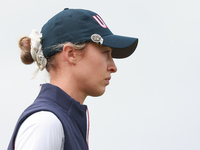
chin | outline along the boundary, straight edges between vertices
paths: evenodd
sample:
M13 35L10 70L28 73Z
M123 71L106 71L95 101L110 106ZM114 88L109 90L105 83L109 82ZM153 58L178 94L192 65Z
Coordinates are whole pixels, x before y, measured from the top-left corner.
M97 97L103 95L105 93L105 89L100 91L96 91L94 92L89 94L90 96Z

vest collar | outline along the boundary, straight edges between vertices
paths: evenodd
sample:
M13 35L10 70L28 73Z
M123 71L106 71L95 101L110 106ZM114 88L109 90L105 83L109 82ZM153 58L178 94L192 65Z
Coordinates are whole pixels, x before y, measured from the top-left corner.
M87 107L86 105L82 105L77 101L70 97L68 94L58 87L51 84L42 84L41 86L41 90L36 100L43 101L49 100L54 102L66 110L68 114L76 123L78 127L82 133L85 138L86 138L87 134L86 132L88 132L87 129L87 117L86 115Z
M46 84L41 84L41 88L38 98L45 98L55 102L66 110L68 111L74 108L70 108L70 107L74 107L78 109L84 110L84 114L87 107L86 105L82 105L77 101L68 95L68 94L58 87L54 85L48 83Z

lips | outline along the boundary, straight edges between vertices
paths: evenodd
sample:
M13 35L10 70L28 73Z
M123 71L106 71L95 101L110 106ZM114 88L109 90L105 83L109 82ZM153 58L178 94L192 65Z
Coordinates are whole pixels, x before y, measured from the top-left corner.
M105 80L107 83L108 86L110 79L111 81L111 77L106 78Z

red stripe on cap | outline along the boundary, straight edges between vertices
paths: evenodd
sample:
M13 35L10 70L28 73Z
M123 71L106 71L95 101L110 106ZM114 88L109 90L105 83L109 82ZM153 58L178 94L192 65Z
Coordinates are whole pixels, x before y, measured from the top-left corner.
M107 28L107 26L103 20L99 15L93 16L93 18L98 22L101 27L106 28Z

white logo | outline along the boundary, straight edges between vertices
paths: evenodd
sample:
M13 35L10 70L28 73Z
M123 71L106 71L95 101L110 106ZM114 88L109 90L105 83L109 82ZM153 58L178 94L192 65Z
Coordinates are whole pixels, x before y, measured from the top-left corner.
M101 27L106 28L107 28L107 26L103 20L99 15L93 16L93 18L98 22Z
M102 45L103 43L103 38L98 34L94 34L91 36L91 40L96 43Z

